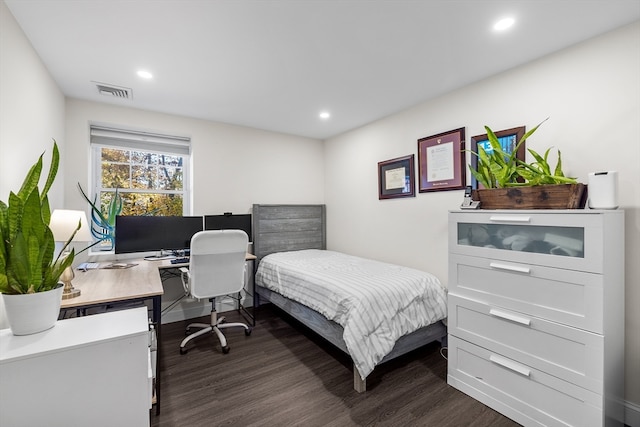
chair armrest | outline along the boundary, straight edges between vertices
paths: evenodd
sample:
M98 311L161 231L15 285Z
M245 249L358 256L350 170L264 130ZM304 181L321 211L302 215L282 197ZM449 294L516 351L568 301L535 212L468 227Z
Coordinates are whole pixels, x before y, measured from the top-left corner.
M180 267L179 270L181 273L181 279L185 293L185 295L188 295L190 291L189 280L190 282L190 274L188 268L184 267ZM186 276L186 281L185 279Z

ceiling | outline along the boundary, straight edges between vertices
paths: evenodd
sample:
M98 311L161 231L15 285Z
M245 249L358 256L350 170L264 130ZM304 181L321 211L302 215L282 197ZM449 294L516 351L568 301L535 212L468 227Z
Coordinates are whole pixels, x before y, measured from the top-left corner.
M261 0L4 0L65 96L321 139L334 136L608 31L640 19L640 0L490 0L342 0ZM97 82L129 89L130 99L101 95L96 86ZM496 19L510 15L517 21L510 30L499 34L491 29ZM153 73L153 79L143 80L135 74L141 68ZM331 112L331 118L322 121L318 116L321 111Z

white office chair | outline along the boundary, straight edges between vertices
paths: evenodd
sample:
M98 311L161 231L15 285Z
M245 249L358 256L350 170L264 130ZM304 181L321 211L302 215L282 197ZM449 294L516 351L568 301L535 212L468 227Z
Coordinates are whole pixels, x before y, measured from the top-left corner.
M223 353L229 353L229 348L225 337L219 329L234 327L243 327L247 337L251 334L251 328L243 323L224 323L224 317L217 318L216 305L216 297L231 295L236 295L244 288L245 280L245 260L248 243L248 238L246 232L239 230L210 230L196 233L191 240L189 269L181 268L183 286L190 295L198 299L207 298L212 304L210 324L198 323L189 324L186 329L187 335L192 327L203 328L187 337L180 343L180 353L184 355L187 351L185 346L192 340L209 332L215 332L221 344Z

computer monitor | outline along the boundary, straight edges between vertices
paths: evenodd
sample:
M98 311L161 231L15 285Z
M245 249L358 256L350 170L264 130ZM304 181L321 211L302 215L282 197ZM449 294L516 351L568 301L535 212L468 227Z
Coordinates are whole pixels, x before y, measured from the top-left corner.
M189 249L192 236L197 232L203 230L203 216L117 216L115 231L115 253L147 252L169 250L182 250Z
M251 214L224 214L220 215L204 215L204 230L217 230L240 229L246 233L250 242L252 241L252 218Z

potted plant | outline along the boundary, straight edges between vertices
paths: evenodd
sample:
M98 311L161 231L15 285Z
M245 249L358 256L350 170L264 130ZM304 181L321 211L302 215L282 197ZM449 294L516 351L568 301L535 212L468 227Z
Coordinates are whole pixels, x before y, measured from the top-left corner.
M63 287L59 280L63 271L72 264L75 255L73 249L69 252L65 251L80 226L80 222L55 259L55 241L49 225L51 214L47 194L56 176L59 163L59 150L54 139L51 164L44 187L40 190L38 186L43 166L43 153L28 172L18 193L11 192L7 203L0 200L0 292L4 300L8 320L13 333L17 336L40 332L54 326L59 314ZM44 309L32 304L45 303Z
M504 152L496 135L489 127L485 126L489 143L492 149L489 154L482 146L478 146L478 153L472 153L478 156L477 169L470 168L471 173L484 188L473 191L474 200L480 200L482 209L572 209L584 207L585 193L585 185L577 182L575 178L567 177L563 174L561 153L559 149L556 166L552 169L549 159L550 148L542 155L531 149L527 149L536 161L529 163L518 159L516 155L519 147L543 124L546 119L523 135L511 153Z

